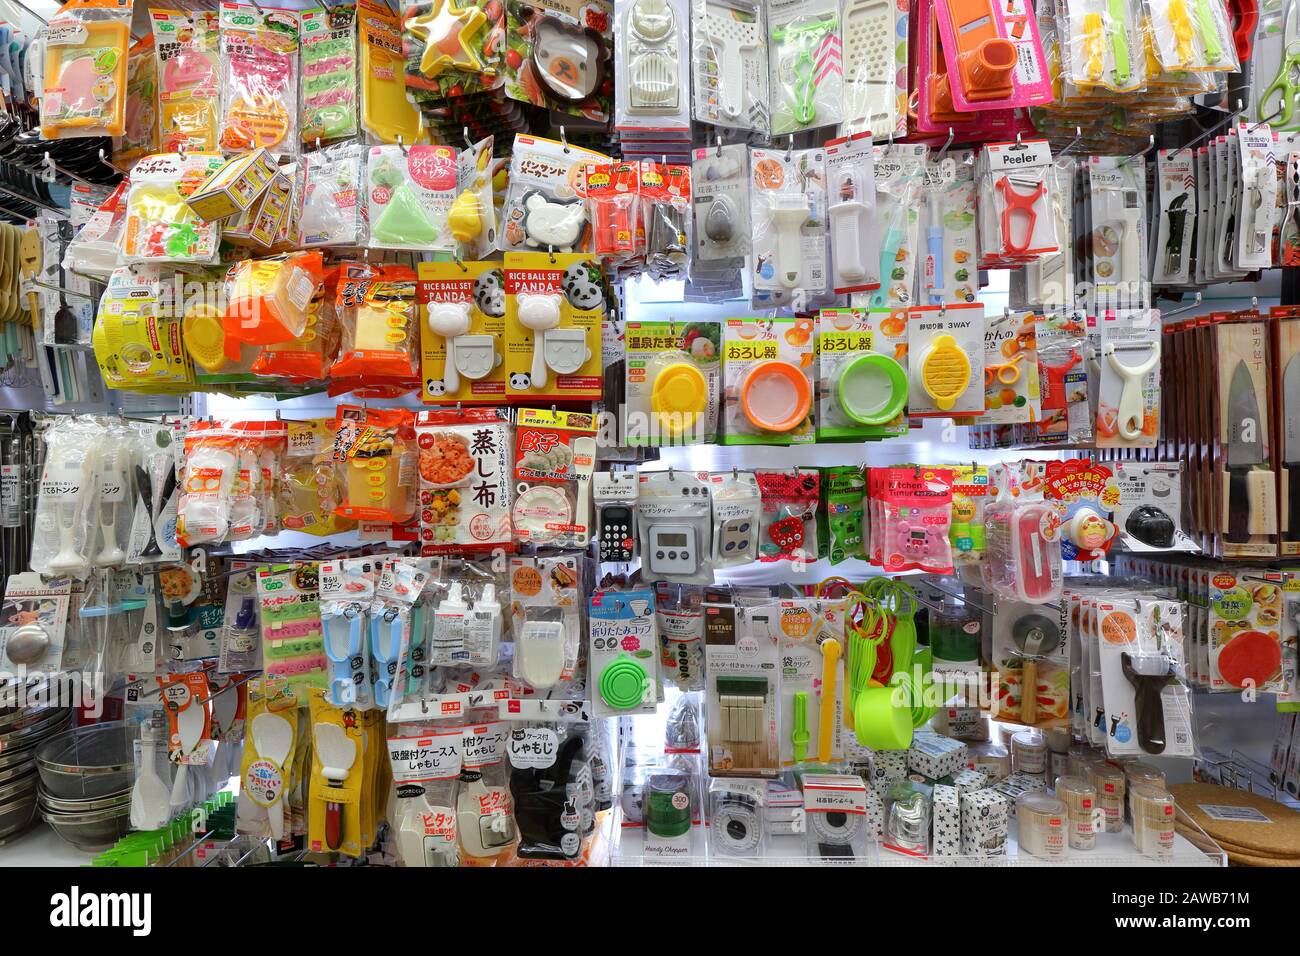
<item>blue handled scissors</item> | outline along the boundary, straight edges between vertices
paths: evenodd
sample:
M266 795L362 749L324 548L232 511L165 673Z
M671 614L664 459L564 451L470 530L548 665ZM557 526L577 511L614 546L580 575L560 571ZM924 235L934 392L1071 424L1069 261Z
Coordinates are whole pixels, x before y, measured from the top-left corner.
M1258 119L1262 121L1275 115L1267 110L1267 102L1276 94L1280 95L1281 103L1276 115L1282 127L1289 126L1294 111L1297 95L1300 91L1300 14L1297 10L1297 0L1290 0L1287 7L1283 37L1283 54L1277 75L1260 97L1258 104Z

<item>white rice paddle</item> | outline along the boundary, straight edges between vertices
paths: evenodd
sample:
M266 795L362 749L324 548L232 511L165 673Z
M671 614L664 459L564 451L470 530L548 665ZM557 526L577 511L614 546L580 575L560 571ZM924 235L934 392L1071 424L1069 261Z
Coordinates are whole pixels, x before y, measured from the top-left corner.
M278 841L284 837L284 814L283 799L285 786L287 782L284 766L292 746L293 732L289 722L277 714L262 712L254 718L251 725L253 742L259 756L275 764L281 773L282 785L274 800L267 805L268 820L271 836Z
M191 698L190 704L177 714L177 731L180 738L180 750L183 757L190 755L199 744L206 721L205 704ZM170 807L175 808L184 807L188 802L188 764L182 762L178 765L170 796Z
M133 828L140 830L158 829L167 823L169 816L169 792L165 783L158 773L156 766L155 734L152 725L146 723L141 729L141 768L132 788L130 807L130 821Z

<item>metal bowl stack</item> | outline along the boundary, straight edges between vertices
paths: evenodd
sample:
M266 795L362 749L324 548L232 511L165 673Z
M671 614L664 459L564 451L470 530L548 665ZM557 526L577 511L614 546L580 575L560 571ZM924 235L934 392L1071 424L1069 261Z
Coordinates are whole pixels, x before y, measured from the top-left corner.
M67 708L15 707L0 709L0 843L19 833L31 823L36 814L38 781L35 754L40 745L52 735L67 730L73 713Z
M35 761L40 778L39 805L42 817L62 839L83 850L99 850L112 845L129 831L130 799L134 764L131 743L121 721L74 728L48 740L37 750Z

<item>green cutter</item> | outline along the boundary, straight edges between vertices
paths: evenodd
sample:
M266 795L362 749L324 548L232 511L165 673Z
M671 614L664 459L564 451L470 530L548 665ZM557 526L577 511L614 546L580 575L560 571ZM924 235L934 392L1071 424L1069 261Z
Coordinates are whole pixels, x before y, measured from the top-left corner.
M789 42L797 47L791 69L793 83L792 92L794 101L793 116L800 127L806 128L812 125L816 117L815 100L815 64L813 53L824 36L838 28L838 16L814 18L806 23L798 21L772 30L772 39L775 43L783 45Z
M806 692L795 692L793 700L794 709L793 714L794 726L791 735L791 740L793 748L793 756L796 763L801 763L806 760L810 734L807 727L808 696Z
M1116 83L1120 86L1126 86L1131 78L1131 73L1127 14L1125 0L1107 0L1107 8L1110 19L1110 27L1109 31Z

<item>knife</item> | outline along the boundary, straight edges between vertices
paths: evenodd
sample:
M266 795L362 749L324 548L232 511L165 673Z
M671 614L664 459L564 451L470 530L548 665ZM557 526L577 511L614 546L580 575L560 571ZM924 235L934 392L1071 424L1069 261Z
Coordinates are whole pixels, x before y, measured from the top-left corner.
M1288 503L1287 538L1293 540L1300 539L1300 466L1300 431L1300 353L1290 359L1285 369L1282 384L1284 408L1284 465L1287 475Z
M1229 387L1228 406L1228 435L1227 468L1229 476L1228 529L1226 540L1237 543L1247 541L1250 536L1249 528L1250 506L1248 491L1248 477L1252 467L1264 461L1264 451L1259 410L1254 383L1246 362L1241 359L1234 370Z

